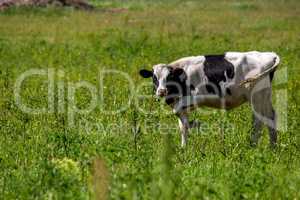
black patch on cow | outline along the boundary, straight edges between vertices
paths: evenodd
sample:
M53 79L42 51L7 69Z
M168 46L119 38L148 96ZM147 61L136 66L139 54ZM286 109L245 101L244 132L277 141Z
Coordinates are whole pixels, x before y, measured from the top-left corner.
M191 91L195 90L195 86L191 84L189 87L190 91Z
M188 88L186 84L186 74L183 69L179 68L172 69L174 68L169 67L170 72L168 76L167 77L167 88L168 94L165 98L165 100L168 105L174 103L177 97L184 96L186 96L188 93Z
M269 77L271 82L272 82L274 75L275 71L271 71L273 72L270 72Z
M153 88L155 92L158 87L159 83L157 77L153 74L152 78L153 82Z
M226 88L226 94L231 95L232 95L231 90L228 88Z
M225 82L226 80L225 72L227 76L227 77L231 79L234 77L234 66L229 62L225 59L225 55L224 54L222 55L206 55L205 57L204 68L204 72L208 79L210 83L208 84L206 88L209 93L217 94L216 93L216 91L221 97L222 93L221 88L219 84L221 81ZM216 90L212 85L213 85L217 88L217 92Z
M214 94L219 94L219 91L217 87L216 89L215 83L213 86L212 83L208 84L205 84L206 90L209 92L207 93Z

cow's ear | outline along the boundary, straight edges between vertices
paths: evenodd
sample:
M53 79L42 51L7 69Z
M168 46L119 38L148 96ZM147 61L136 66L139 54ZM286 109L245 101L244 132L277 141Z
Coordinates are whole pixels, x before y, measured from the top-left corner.
M139 74L144 78L148 78L153 76L153 72L145 69L143 69L139 71Z
M173 74L177 77L179 77L180 81L185 81L187 77L185 71L181 68L176 68L173 70Z

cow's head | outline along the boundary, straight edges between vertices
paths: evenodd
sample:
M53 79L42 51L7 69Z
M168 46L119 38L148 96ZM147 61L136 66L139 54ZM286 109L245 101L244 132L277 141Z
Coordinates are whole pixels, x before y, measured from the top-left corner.
M140 75L144 78L148 78L152 77L155 93L157 96L162 97L168 97L175 96L184 95L186 91L185 83L186 79L186 74L183 69L179 68L173 68L165 64L157 64L159 65L154 65L152 71L144 69L140 70Z

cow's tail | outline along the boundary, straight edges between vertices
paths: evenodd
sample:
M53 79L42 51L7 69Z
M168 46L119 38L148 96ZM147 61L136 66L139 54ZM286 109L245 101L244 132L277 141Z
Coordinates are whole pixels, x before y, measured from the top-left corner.
M272 52L273 59L272 64L266 67L265 70L253 77L249 78L245 80L240 83L240 86L247 84L247 85L266 76L267 75L269 75L271 81L273 80L274 74L280 62L280 58L276 53Z

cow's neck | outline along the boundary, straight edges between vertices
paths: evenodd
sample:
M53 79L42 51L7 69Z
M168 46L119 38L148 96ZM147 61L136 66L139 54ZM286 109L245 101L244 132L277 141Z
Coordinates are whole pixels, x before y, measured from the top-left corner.
M181 87L182 94L178 94L178 96L175 96L171 98L166 98L165 101L167 104L172 106L174 104L179 103L177 102L181 100L180 99L187 96L191 96L191 91L195 89L193 85L188 86L185 82L184 84L181 84L182 88Z

